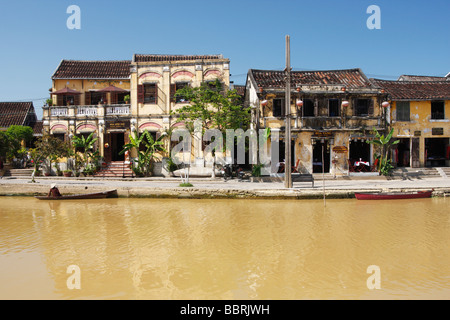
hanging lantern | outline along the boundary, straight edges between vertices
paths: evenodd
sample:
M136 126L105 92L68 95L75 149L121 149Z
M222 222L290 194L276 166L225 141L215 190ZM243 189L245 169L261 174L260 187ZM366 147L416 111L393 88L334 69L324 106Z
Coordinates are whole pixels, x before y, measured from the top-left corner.
M262 106L266 106L268 104L268 100L263 100L261 103Z
M303 105L303 101L301 99L297 99L296 101L296 105L299 107L302 107Z
M386 101L382 103L382 107L384 108L388 108L390 105L390 103Z
M348 107L349 106L349 102L347 101L343 101L342 103L342 107Z
M343 92L347 91L346 90L346 87L342 87L341 90Z

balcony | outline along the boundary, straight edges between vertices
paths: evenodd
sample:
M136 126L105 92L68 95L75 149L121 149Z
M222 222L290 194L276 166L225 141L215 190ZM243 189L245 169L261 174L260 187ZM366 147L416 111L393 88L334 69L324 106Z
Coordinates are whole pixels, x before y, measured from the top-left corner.
M78 106L76 115L79 116L92 116L96 117L98 115L98 111L97 106Z
M106 116L126 116L130 115L130 105L116 104L118 105L110 105L106 106Z
M50 109L50 114L51 116L60 117L67 117L69 115L68 108L66 107L55 107Z
M300 123L301 121L300 127L304 128L317 129L325 129L338 128L342 128L342 121L340 117L328 117L321 116L317 117L304 117L300 119Z

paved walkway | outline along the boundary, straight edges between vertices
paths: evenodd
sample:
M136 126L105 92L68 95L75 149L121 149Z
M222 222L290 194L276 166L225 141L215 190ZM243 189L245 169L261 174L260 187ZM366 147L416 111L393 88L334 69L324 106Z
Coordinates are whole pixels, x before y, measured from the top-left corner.
M177 178L166 178L114 180L97 178L83 179L48 177L46 178L36 178L36 182L32 183L30 178L23 179L17 178L10 178L0 179L0 195L34 195L47 193L51 184L56 182L62 193L86 193L114 189L118 189L120 196L129 197L205 197L209 198L220 197L286 197L309 198L322 196L324 188L322 180L316 180L313 189L310 182L295 182L292 189L285 189L283 182L256 182L244 181L240 182L235 179L226 181L219 179L213 180L202 178L191 178L190 182L195 186L191 188L183 188L179 187L181 180ZM325 191L327 196L338 197L350 197L357 191L378 191L399 190L403 191L428 189L435 188L435 195L442 196L450 193L450 178L418 178L387 180L381 177L374 179L347 179L325 180Z

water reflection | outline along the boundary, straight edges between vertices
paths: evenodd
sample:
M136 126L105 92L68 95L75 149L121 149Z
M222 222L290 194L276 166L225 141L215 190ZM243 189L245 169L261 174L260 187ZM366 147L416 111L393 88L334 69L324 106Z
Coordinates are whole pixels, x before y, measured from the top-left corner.
M321 201L191 200L111 199L99 200L48 202L27 198L3 198L0 207L0 255L1 281L0 298L125 299L327 299L450 298L449 216L447 199L419 199L415 201L373 202L350 200L328 200L325 210ZM369 291L365 282L369 276L366 272L368 265L379 265L382 273L382 290ZM78 265L81 270L81 290L67 290L66 281L69 276L66 272L68 265Z

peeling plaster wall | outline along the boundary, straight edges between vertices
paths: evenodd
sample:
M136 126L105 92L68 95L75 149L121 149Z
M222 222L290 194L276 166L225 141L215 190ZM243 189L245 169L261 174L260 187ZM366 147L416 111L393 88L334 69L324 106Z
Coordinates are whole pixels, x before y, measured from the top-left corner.
M410 121L396 121L397 109L397 103L394 101L391 106L391 125L394 130L394 138L411 138L415 137L415 132L420 132L420 136L416 137L420 139L419 158L420 156L420 166L423 167L426 165L425 152L425 138L450 138L450 122L449 118L450 114L450 102L448 99L445 103L445 120L431 120L431 101L410 101ZM444 128L444 135L436 136L432 134L432 128Z

